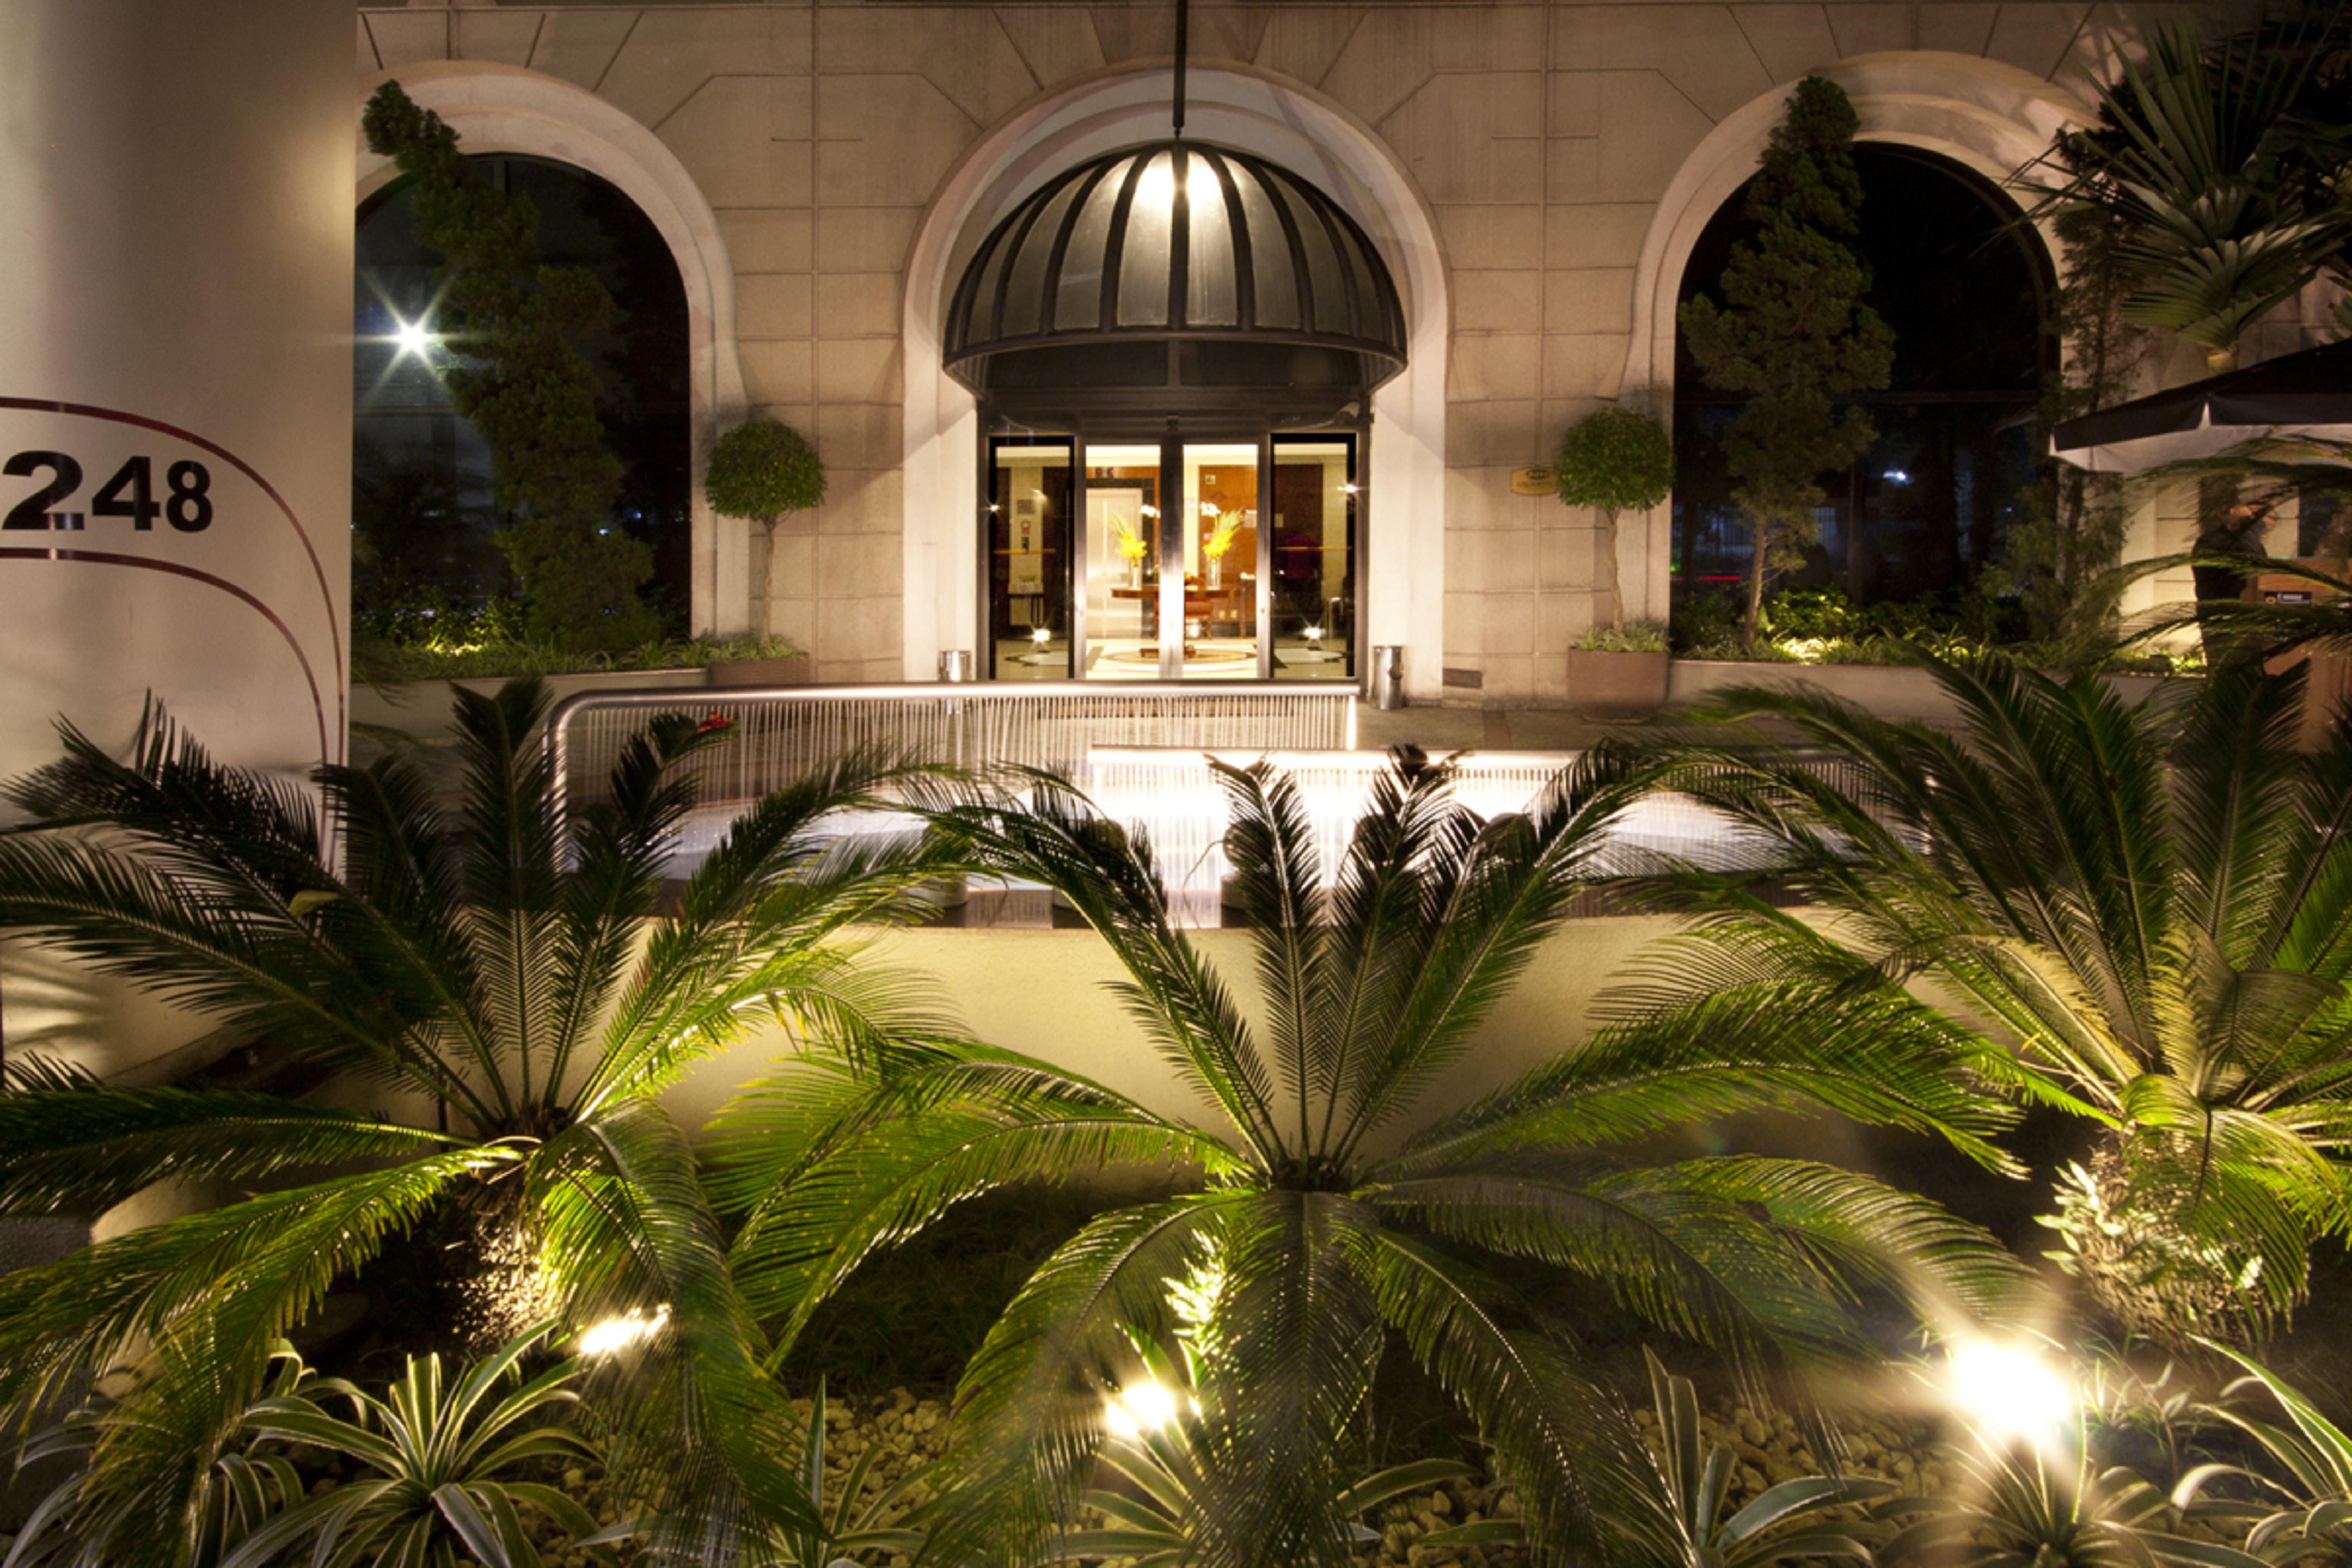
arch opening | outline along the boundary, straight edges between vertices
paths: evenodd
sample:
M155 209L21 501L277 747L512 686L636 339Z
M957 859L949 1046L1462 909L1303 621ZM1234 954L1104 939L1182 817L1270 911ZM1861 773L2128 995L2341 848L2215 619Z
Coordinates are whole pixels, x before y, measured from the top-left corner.
M457 413L440 371L463 361L461 342L443 338L435 317L437 257L415 239L411 184L402 179L380 188L361 205L357 226L354 305L353 589L354 618L383 637L449 617L496 618L515 587L495 540L501 518L492 492L491 453L469 421ZM608 448L621 463L621 489L607 523L650 546L654 575L641 592L671 636L686 629L692 552L688 322L684 286L661 233L618 186L566 163L514 153L487 153L471 160L495 187L528 198L540 215L539 248L546 265L584 269L604 284L614 305L607 323L580 344L602 386L596 411Z
M1093 159L1167 142L1168 70L1110 70L1015 116L972 147L936 196L911 254L905 313L907 675L919 679L940 650L972 648L988 669L1000 641L1031 640L1009 658L1045 658L1046 676L1078 673L1083 661L1059 646L1071 628L997 616L992 602L1009 589L1002 562L1013 552L1045 557L1020 566L1019 584L1044 582L1079 613L1148 600L1170 636L1123 626L1148 674L1195 675L1190 648L1247 630L1255 655L1220 660L1226 675L1354 674L1353 648L1391 640L1428 653L1407 679L1435 688L1442 626L1442 555L1446 283L1433 219L1407 174L1371 131L1306 89L1244 67L1191 71L1185 146L1267 163L1318 195L1362 236L1362 257L1392 279L1399 373L1380 363L1333 363L1365 345L1289 344L1277 355L1244 349L1220 372L1218 343L1240 341L1239 321L1157 345L1158 360L1105 373L1055 365L1042 379L1094 382L1074 399L1066 386L1016 386L992 363L980 395L950 369L956 290L992 233L1058 177ZM1139 537L1146 583L1131 581L1116 522L1146 523L1145 506L1187 524ZM1293 517L1311 477L1327 497L1302 528ZM1309 556L1326 549L1356 563L1352 571L1309 572ZM1049 503L1062 510L1053 552L1035 546ZM1234 531L1222 558L1205 549L1223 525ZM1037 667L1006 661L997 670L1013 679ZM1023 498L1038 504L1026 519L1013 514ZM1222 595L1202 603L1213 574ZM1089 477L1102 505L1083 498Z
M2007 195L1976 172L1940 155L1900 143L1865 142L1854 150L1864 195L1853 247L1873 274L1865 300L1895 331L1895 360L1888 387L1843 400L1865 408L1878 432L1872 446L1845 468L1819 476L1818 538L1774 581L1780 589L1835 588L1856 605L1959 597L1985 585L2035 476L2034 414L2055 347L2042 330L2054 279L2046 250ZM1674 605L1685 617L1696 600L1745 576L1753 547L1739 519L1722 438L1746 399L1710 385L1684 342L1677 342L1675 386ZM1736 246L1752 237L1742 184L1712 215L1694 245L1676 295L1678 304L1716 288Z

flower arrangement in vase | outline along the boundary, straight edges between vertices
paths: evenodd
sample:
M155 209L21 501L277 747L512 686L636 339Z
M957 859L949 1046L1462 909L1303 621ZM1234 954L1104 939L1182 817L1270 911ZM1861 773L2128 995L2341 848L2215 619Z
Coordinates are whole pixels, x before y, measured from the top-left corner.
M1129 587L1139 589L1142 586L1143 563L1149 552L1149 543L1130 524L1124 516L1114 513L1109 520L1115 531L1115 543L1119 555L1129 563Z
M1232 547L1244 521L1240 512L1228 510L1218 514L1213 528L1202 542L1202 549L1206 561L1206 585L1214 590L1221 586L1223 559Z

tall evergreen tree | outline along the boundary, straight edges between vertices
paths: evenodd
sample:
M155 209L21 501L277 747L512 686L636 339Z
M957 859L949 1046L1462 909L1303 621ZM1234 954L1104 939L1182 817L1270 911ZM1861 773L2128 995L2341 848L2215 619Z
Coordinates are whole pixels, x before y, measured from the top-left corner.
M660 626L638 592L653 572L651 548L620 530L611 517L624 477L596 413L600 379L576 341L604 325L613 309L610 294L589 269L547 266L539 256L537 208L525 197L497 189L458 150L457 132L389 81L372 97L362 120L369 146L415 181L413 205L418 240L443 257L436 282L451 344L466 362L440 372L457 412L470 422L492 452L494 495L514 517L499 540L522 587L528 632L534 638L572 647L623 648L651 639Z
M1857 120L1844 91L1823 77L1809 76L1799 82L1747 193L1745 215L1758 233L1737 246L1718 282L1720 302L1701 293L1681 307L1680 323L1700 368L1718 389L1750 396L1724 437L1735 495L1753 543L1746 586L1743 641L1752 647L1767 578L1818 536L1813 510L1825 500L1819 475L1853 461L1875 438L1875 427L1862 409L1835 405L1839 395L1886 386L1892 371L1893 331L1863 298L1871 282L1870 270L1846 242L1857 232L1863 190L1852 151Z

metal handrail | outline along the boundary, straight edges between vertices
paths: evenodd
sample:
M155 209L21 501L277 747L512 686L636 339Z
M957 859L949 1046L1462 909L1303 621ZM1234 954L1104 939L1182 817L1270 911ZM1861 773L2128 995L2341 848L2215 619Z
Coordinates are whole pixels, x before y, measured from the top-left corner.
M1352 749L1356 742L1357 689L1353 683L1244 680L1129 681L1057 680L980 683L949 682L645 689L578 693L557 703L549 715L547 731L553 776L567 799L572 792L576 731L584 716L609 710L712 714L754 727L763 712L826 715L843 751L857 731L896 730L885 743L893 749L945 752L936 759L967 766L1011 761L1044 765L1076 763L1097 743L1136 743L1139 728L1191 724L1194 738L1173 742L1194 751ZM705 782L720 784L715 798L748 798L786 782L770 778L761 758L740 753L709 771ZM1076 711L1038 715L1034 730L1073 730L1085 738L1076 756L1045 756L1042 742L990 715L1013 715L1024 704L1068 706ZM872 710L896 704L910 722L893 725ZM1130 705L1127 712L1093 712L1097 704ZM1234 704L1227 711L1183 712Z

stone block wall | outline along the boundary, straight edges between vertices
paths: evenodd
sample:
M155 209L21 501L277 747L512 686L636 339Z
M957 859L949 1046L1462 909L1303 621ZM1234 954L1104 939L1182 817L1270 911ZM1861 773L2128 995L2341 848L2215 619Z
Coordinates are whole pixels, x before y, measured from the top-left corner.
M1240 64L1308 86L1373 128L1420 185L1448 255L1454 325L1448 386L1444 663L1451 696L1478 702L1564 698L1564 651L1594 622L1598 531L1591 515L1511 491L1512 468L1545 462L1570 422L1623 388L1641 254L1662 194L1723 119L1808 70L1858 55L1916 49L1989 58L2062 84L2151 21L2194 14L2189 6L1921 0L1812 4L1632 0L1617 4L1202 2L1193 6L1193 59ZM1079 79L1127 62L1164 60L1173 47L1171 2L924 5L894 0L632 5L417 0L358 8L359 64L364 72L446 57L505 61L584 85L651 127L690 171L719 214L738 275L740 357L750 400L812 433L834 476L825 506L779 531L777 624L814 652L820 679L898 679L902 634L901 322L904 264L921 214L950 170L986 129ZM1651 586L1635 572L1625 589L1637 612Z

